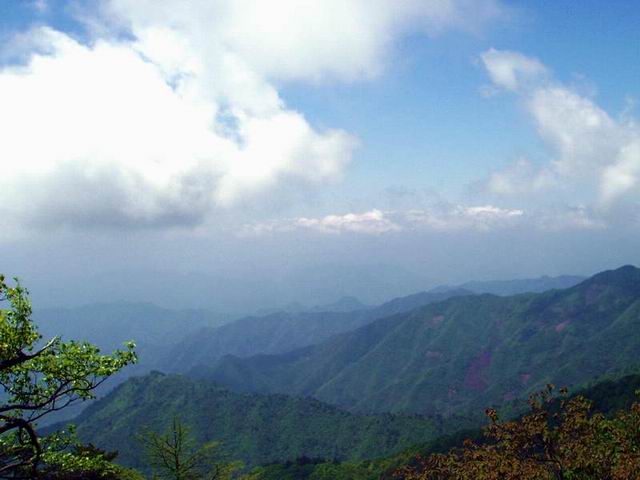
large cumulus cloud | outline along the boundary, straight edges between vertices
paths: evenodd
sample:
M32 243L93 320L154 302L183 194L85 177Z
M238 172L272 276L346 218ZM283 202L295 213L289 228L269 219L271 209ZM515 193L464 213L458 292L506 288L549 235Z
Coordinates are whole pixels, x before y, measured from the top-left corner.
M303 114L288 108L278 91L282 82L356 81L369 79L382 71L396 38L411 32L434 34L446 29L472 30L503 13L494 0L367 1L359 0L340 1L320 0L264 2L260 0L171 2L113 0L82 16L92 32L88 41L80 41L68 34L44 26L22 34L8 48L20 49L20 64L4 64L0 70L0 167L0 213L4 222L13 225L139 227L197 225L218 209L225 209L273 195L281 185L317 185L341 179L357 141L341 129L319 129L310 124Z

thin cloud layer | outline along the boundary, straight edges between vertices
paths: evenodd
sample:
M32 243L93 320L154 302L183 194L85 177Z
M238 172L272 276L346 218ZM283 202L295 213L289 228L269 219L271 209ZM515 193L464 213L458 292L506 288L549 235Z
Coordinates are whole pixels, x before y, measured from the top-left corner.
M538 61L515 52L499 51L492 49L481 56L482 62L495 86L515 93L523 99L526 110L541 137L548 147L553 157L546 163L536 167L528 159L521 159L503 170L493 173L484 183L486 190L494 194L505 196L554 192L566 192L578 198L585 197L600 209L608 210L624 202L627 196L640 191L640 126L631 118L614 119L591 98L581 95L573 89L551 79L547 68Z
M21 34L9 48L20 49L21 64L0 66L0 130L4 135L0 147L0 212L5 222L43 227L59 226L136 228L198 225L218 210L251 203L276 193L281 185L305 187L337 181L343 176L358 141L345 130L314 128L301 113L288 108L278 92L280 82L357 81L380 74L396 39L408 33L436 34L446 29L473 30L504 13L495 0L373 1L330 1L324 0L263 2L258 0L173 2L114 0L102 5L99 13L86 11L83 18L93 33L90 43L83 43L61 32L45 27Z
M413 227L425 228L437 231L471 230L476 231L487 231L511 227L519 223L525 214L524 210L502 208L491 205L470 206L444 204L428 210L424 209L408 211L405 215L407 223Z
M248 224L242 231L240 235L259 235L306 230L326 234L353 234L378 235L412 231L448 232L453 231L474 231L481 232L509 228L521 224L525 216L524 210L502 208L490 205L470 206L442 203L426 208L402 211L384 211L376 209L360 213L335 214L316 218L303 217L295 219Z
M458 233L462 234L499 232L508 230L550 232L590 230L600 230L607 227L606 221L590 208L583 205L565 207L557 206L526 210L519 208L506 208L488 204L480 205L466 205L443 202L437 202L428 206L405 210L394 210L384 211L376 208L369 211L327 215L322 217L306 217L256 222L244 225L242 229L236 232L240 236L259 236L309 231L321 234L350 234L379 236L403 232L426 233Z
M375 209L370 211L359 214L355 213L350 213L343 215L329 215L322 218L300 218L295 221L295 226L327 233L332 233L351 232L367 234L380 234L400 231L402 229L399 225L388 218L386 214L379 210Z

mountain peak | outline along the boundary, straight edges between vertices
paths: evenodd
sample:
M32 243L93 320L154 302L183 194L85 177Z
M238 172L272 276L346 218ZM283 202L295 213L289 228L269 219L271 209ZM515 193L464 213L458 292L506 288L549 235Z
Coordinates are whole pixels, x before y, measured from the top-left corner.
M367 308L359 299L353 296L344 296L339 299L333 303L326 305L318 306L314 308L317 310L322 310L340 312L345 312L359 310Z
M585 283L590 284L606 284L636 289L640 288L640 269L632 265L625 265L616 269L603 271L589 278Z

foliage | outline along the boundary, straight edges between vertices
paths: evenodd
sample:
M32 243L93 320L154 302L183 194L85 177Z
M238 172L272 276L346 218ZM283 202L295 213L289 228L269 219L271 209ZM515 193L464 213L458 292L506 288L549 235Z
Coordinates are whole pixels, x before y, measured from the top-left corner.
M237 462L229 462L224 460L225 455L220 451L220 442L212 441L199 446L192 435L190 428L182 424L178 417L174 416L169 433L160 434L150 430L139 436L152 468L161 478L169 480L220 480L229 479L234 472L243 466Z
M136 360L133 343L128 343L125 350L114 351L112 355L101 355L98 348L88 343L64 342L56 336L43 345L41 336L31 319L32 310L27 290L17 282L11 288L0 274L0 301L8 301L9 308L0 310L0 384L2 395L0 403L0 478L36 478L40 473L40 467L48 468L55 463L61 468L68 464L73 470L78 464L73 463L88 458L77 451L56 455L60 438L42 439L36 429L38 421L47 415L70 406L75 403L93 398L93 391L108 377Z
M468 440L462 448L455 449L447 454L435 454L417 460L417 464L400 470L398 476L407 480L517 480L625 480L640 477L640 403L634 403L629 409L621 411L610 418L601 413L594 413L590 401L581 396L560 400L559 405L553 394L553 384L546 389L530 397L530 412L517 420L501 421L495 409L487 409L486 413L491 422L485 431L485 442L479 443Z
M311 461L303 458L293 461L282 462L255 468L252 472L256 480L307 480L322 477L323 472L331 472L332 478L339 480L397 480L399 470L412 471L419 464L417 460L433 454L448 452L453 449L462 447L465 440L470 439L477 443L483 442L483 431L478 428L450 433L423 444L418 444L392 456L363 461L339 462L315 459ZM638 397L635 392L640 389L640 375L630 375L622 378L602 380L578 391L574 396L583 396L593 402L593 410L604 414L610 419L622 410L629 410ZM550 410L557 412L560 407L560 401L550 404ZM415 467L407 469L407 465Z
M93 444L83 445L76 440L75 429L71 428L67 431L57 432L43 439L44 446L43 451L43 466L39 474L39 478L50 480L143 480L142 476L136 472L112 463L117 456L117 452L107 452L97 448Z
M183 377L155 373L141 378L134 378L91 407L77 419L80 437L108 449L119 449L121 463L141 469L145 467L134 435L147 425L159 429L170 428L172 416L179 414L193 426L193 432L198 442L205 443L214 439L221 440L232 457L244 460L250 467L271 462L282 462L254 468L253 474L264 480L313 478L323 472L331 472L335 479L372 480L391 477L382 475L410 462L418 454L443 453L462 445L464 439L469 438L479 442L483 435L480 429L455 431L470 424L463 422L440 422L422 417L404 417L389 415L353 415L311 399L298 399L274 395L239 395L206 382L199 382ZM634 391L640 388L640 376L633 375L616 380L607 380L580 391L581 395L593 400L595 409L612 417L618 409L629 409L635 398ZM310 457L328 459L324 461L309 461ZM441 432L455 432L442 436Z
M251 471L252 478L259 480L373 480L379 479L381 474L380 461L348 462L335 462L318 459L310 459L303 457L296 460L258 467Z

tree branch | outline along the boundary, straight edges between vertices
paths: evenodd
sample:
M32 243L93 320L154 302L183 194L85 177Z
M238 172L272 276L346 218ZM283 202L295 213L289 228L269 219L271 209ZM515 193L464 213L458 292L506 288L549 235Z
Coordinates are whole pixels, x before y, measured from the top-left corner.
M7 370L37 357L47 350L57 341L58 341L59 337L53 337L44 347L32 354L26 354L21 350L17 352L16 357L5 360L0 361L0 371Z

